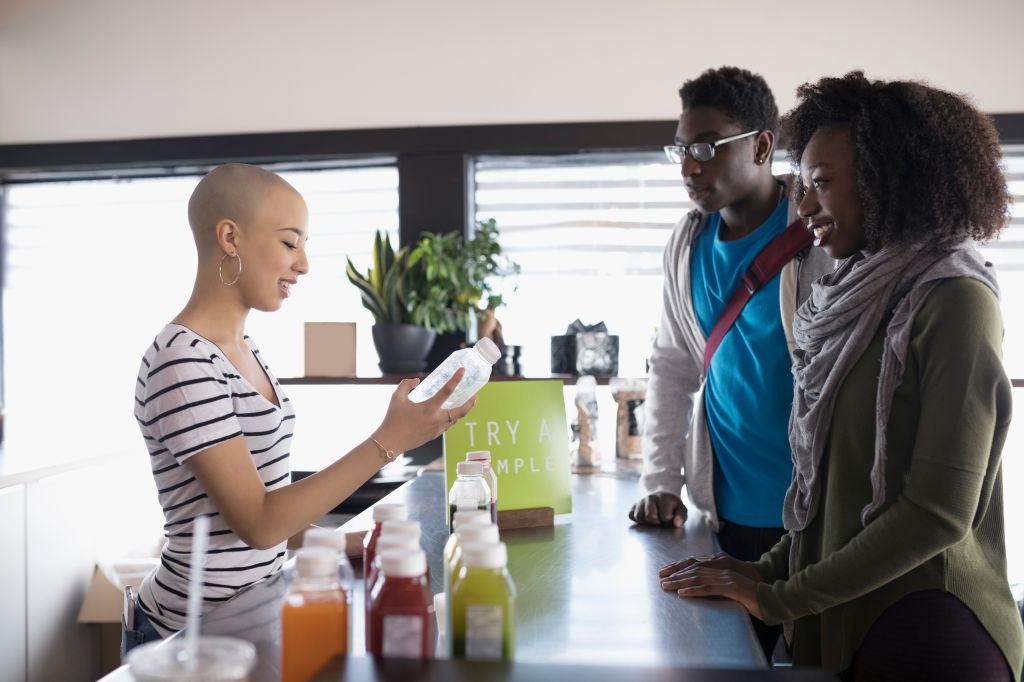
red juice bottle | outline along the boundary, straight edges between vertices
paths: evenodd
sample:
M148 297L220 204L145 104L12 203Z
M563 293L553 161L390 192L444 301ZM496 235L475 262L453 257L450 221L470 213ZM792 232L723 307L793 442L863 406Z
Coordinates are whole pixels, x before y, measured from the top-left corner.
M374 558L363 567L365 595L364 600L365 626L365 638L369 641L369 612L371 592L378 578L380 563L378 553L386 546L396 547L407 546L412 550L421 549L420 544L421 529L418 521L404 519L389 519L381 522L379 536L376 541Z
M372 508L372 517L374 525L364 538L363 547L363 573L365 578L371 567L375 558L377 542L382 531L382 525L385 520L405 519L407 515L406 505L399 503L379 503ZM365 595L369 597L369 583L367 583Z
M418 541L406 536L382 535L377 544L377 554L373 565L367 575L368 592L364 606L365 641L369 641L369 613L371 601L370 596L375 585L382 579L381 570L381 554L386 551L395 551L400 550L406 553L414 553L422 548ZM427 569L427 579L429 585L429 563Z
M381 576L373 588L368 621L369 625L368 652L376 657L426 659L433 658L436 646L433 599L426 576L426 554L421 550L410 552L401 549L382 551L380 555Z
M376 542L376 553L380 552L386 542L392 546L401 545L409 545L420 550L421 527L418 521L407 519L390 519L382 523L380 534ZM368 609L370 593L377 578L379 563L376 558L367 565L364 565L364 577L366 598L365 602Z

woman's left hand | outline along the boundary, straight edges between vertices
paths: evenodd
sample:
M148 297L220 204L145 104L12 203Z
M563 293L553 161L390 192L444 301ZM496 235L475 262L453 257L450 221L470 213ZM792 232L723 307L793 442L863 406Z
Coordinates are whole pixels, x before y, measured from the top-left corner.
M663 581L661 586L665 589L675 589L680 598L721 596L738 602L754 617L761 619L762 614L757 595L758 582L734 570L708 567L697 562L671 576L669 580Z

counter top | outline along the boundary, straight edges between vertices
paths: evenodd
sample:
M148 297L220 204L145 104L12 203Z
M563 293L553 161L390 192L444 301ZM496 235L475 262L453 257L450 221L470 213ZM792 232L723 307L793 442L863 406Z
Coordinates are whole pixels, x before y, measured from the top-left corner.
M625 516L639 491L634 475L602 473L589 476L572 476L574 513L557 517L555 527L501 532L509 550L509 570L517 587L515 679L541 679L527 670L549 678L596 667L609 673L594 679L610 679L624 670L675 672L674 680L830 679L813 673L770 673L743 608L723 600L681 600L659 588L655 568L674 559L715 551L715 541L703 516L694 514L681 529L636 527ZM284 572L237 595L204 618L203 633L241 637L256 644L259 660L251 682L277 681L279 674L280 642L279 614L288 576ZM442 473L427 472L389 495L386 501L406 501L412 517L420 520L431 569L433 593L441 591L443 580L440 554L447 536ZM382 679L393 677L364 656L362 582L358 578L354 593L353 655L346 661L337 661L320 673L319 680ZM479 673L485 677L509 667L452 661L413 664L418 672L411 679L469 679ZM366 528L369 516L367 511L341 527L349 530ZM679 674L680 669L747 669L732 676L727 671ZM104 682L121 682L132 679L124 667L107 677Z
M700 666L765 667L765 662L743 608L726 601L685 601L662 591L656 578L656 567L679 558L716 551L713 536L703 516L695 513L681 529L639 527L628 522L627 511L640 493L635 477L626 474L606 473L572 477L574 513L556 517L555 527L501 532L509 550L509 571L517 587L516 624L516 661L598 664L672 664ZM387 497L385 501L406 501L411 517L421 521L432 579L431 592L443 591L442 548L448 537L442 473L426 472L416 480ZM342 528L367 528L370 524L369 510L349 522ZM357 625L355 651L363 651L362 630Z

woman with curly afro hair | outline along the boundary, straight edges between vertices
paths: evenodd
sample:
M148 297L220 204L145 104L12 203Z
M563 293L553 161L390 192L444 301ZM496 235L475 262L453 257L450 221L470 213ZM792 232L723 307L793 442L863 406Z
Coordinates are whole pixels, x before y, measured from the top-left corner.
M684 597L721 595L737 601L765 623L784 623L791 637L794 664L820 666L851 680L1020 680L1024 648L1024 630L1007 583L1001 454L1011 415L1011 387L1001 364L1002 325L995 274L972 243L995 238L1008 221L1010 204L995 128L965 98L912 81L871 81L857 72L800 87L797 107L784 118L782 131L801 179L799 211L818 242L841 265L817 282L795 319L794 402L789 431L795 469L783 512L787 535L757 562L740 562L727 555L683 561L662 571Z

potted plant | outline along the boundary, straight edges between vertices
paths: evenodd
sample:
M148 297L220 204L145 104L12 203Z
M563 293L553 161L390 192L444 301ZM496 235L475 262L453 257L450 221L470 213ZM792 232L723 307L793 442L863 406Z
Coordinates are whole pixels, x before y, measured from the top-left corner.
M424 310L410 306L410 288L414 286L414 270L410 268L408 247L395 252L387 235L379 231L375 235L370 268L365 276L357 270L351 260L347 259L346 274L350 282L359 289L364 307L370 311L375 320L372 331L381 371L387 374L418 373L426 369L426 358L435 341L436 331L424 324Z
M363 304L374 316L373 337L384 373L415 373L437 364L465 341L465 334L475 316L493 316L493 310L503 304L503 297L491 288L495 277L519 272L519 267L502 254L494 219L479 222L473 235L467 240L457 233L427 233L412 247L404 247L396 253L386 235L380 232L375 235L371 267L366 275L361 274L349 259L346 270L347 278L360 290Z
M428 360L428 364L436 364L465 341L465 333L477 320L479 336L491 336L501 347L500 327L494 318L494 310L504 304L503 296L494 289L497 278L520 272L519 266L503 254L496 220L478 221L472 235L468 239L457 233L425 233L412 249L408 258L410 267L417 268L417 286L409 292L411 306L421 314L425 325L436 330L440 335Z

